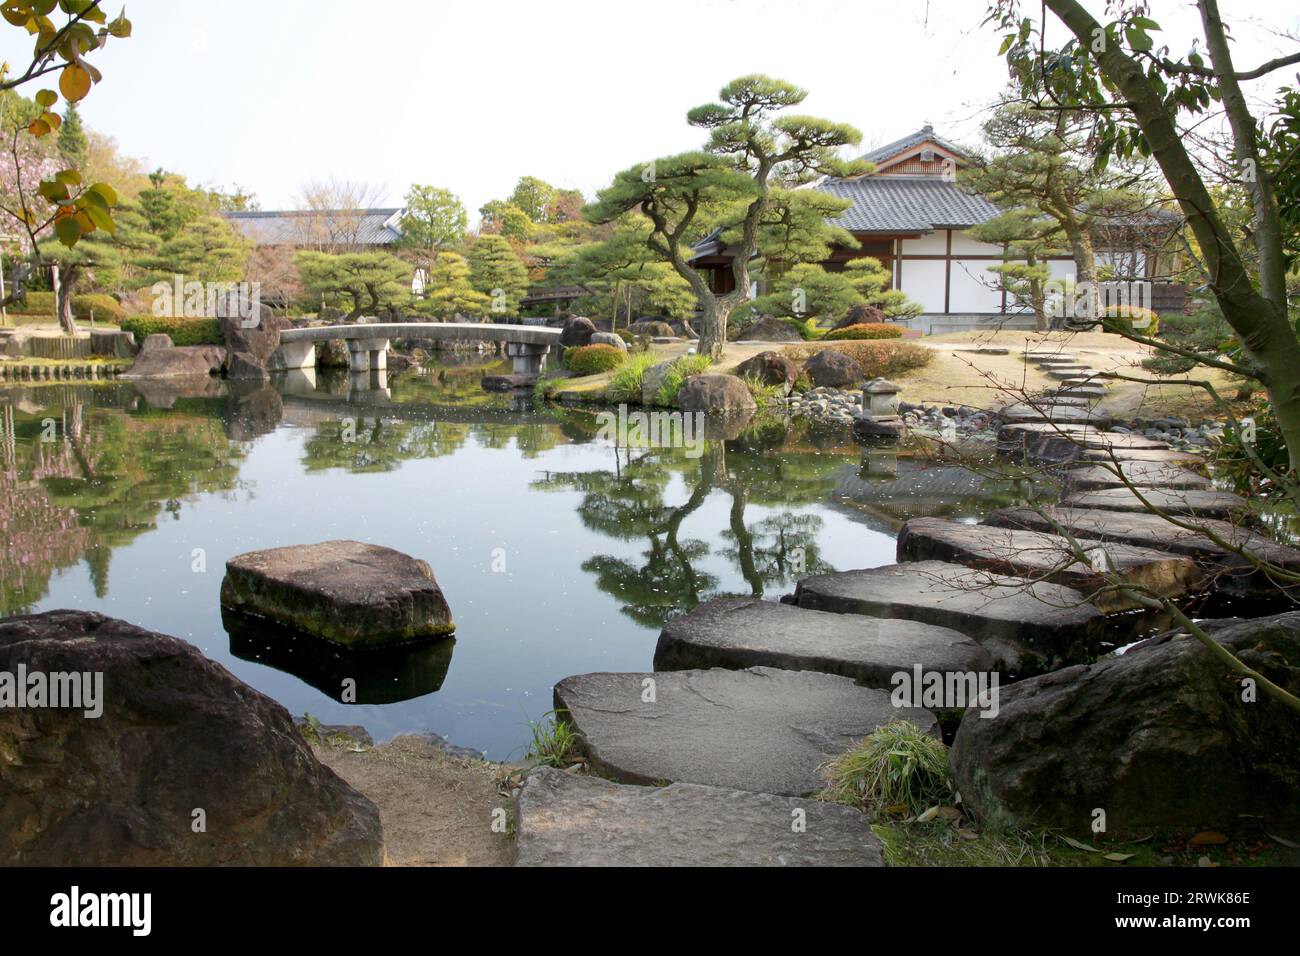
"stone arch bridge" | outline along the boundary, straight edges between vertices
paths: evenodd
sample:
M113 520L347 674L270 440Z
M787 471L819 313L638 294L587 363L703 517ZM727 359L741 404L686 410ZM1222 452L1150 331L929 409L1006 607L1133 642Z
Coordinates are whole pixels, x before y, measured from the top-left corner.
M559 345L561 330L542 326L484 323L371 323L283 330L280 335L279 366L286 369L314 368L316 343L341 339L345 341L349 352L349 366L353 373L385 369L387 351L393 338L403 338L437 341L504 341L517 374L535 375L545 371L548 353Z

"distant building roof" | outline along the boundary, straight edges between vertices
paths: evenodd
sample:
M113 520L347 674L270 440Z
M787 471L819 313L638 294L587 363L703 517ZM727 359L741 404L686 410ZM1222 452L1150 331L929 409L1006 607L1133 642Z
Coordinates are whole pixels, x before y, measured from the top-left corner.
M955 183L943 178L869 176L856 179L827 179L816 186L819 190L851 201L852 205L842 215L829 221L852 232L879 233L925 233L934 229L965 228L987 221L999 213L999 209L985 198L965 192Z
M390 245L401 239L400 222L405 209L399 207L346 210L304 210L229 212L221 214L245 236L259 245Z
M931 125L927 123L920 129L906 136L867 152L860 159L879 165L925 143L936 145L962 159L969 159L969 153L963 148L936 135Z

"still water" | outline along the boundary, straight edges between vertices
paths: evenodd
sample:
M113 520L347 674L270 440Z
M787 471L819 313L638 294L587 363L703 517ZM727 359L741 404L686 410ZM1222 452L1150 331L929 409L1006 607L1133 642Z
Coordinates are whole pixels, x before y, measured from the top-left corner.
M551 685L571 673L650 669L659 629L668 618L719 594L782 596L803 574L892 564L897 526L909 516L937 514L971 519L1017 500L1017 491L954 467L927 467L890 453L865 454L841 432L823 433L773 417L694 449L626 448L604 438L591 411L548 408L483 392L478 382L495 366L469 365L369 382L293 379L267 387L233 389L215 380L200 386L52 385L0 390L0 616L61 608L91 609L185 639L297 715L309 713L325 723L363 724L378 741L406 731L431 731L497 759L522 758L533 722L551 710ZM454 643L358 664L299 637L222 618L217 596L226 559L245 551L346 537L382 544L430 562L459 626ZM340 702L341 676L359 674L359 703Z

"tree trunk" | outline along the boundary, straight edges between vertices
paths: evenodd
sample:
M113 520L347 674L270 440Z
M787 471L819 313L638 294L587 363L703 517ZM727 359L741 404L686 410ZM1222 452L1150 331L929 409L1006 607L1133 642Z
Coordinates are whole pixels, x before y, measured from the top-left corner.
M73 299L76 284L79 278L79 265L68 265L58 281L57 310L58 321L65 334L71 336L75 335L77 330L73 313Z
M1090 330L1096 328L1102 317L1101 298L1098 282L1095 255L1091 239L1086 230L1075 223L1068 223L1065 228L1076 268L1075 300L1072 314L1076 319L1082 318Z
M716 363L722 359L725 347L728 319L737 304L728 297L720 298L710 295L701 301L702 311L698 348L698 354L707 355Z

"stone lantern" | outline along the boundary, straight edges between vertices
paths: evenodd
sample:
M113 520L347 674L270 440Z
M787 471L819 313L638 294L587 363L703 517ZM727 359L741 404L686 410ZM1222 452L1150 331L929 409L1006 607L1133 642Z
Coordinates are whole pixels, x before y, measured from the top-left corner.
M898 394L901 390L899 386L883 378L877 378L866 383L862 390L863 402L862 401L863 416L877 419L897 417L898 411Z

